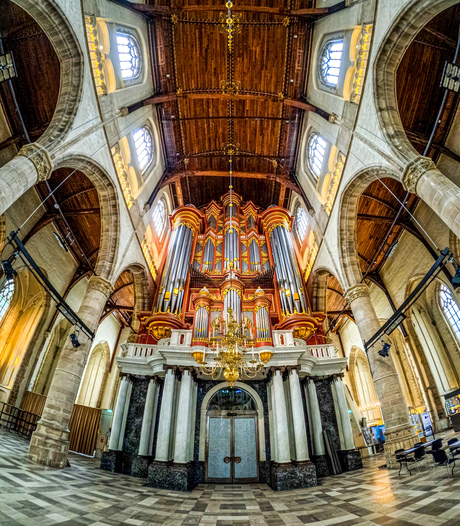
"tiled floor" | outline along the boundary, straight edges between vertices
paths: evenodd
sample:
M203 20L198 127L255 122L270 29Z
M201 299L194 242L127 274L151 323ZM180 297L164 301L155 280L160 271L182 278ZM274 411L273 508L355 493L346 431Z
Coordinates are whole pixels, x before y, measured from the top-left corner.
M381 456L366 461L364 470L324 479L319 487L289 492L274 492L266 486L256 484L232 486L207 485L198 487L192 493L181 493L154 489L144 486L144 480L102 471L98 467L97 461L74 455L70 456L71 468L56 470L33 464L26 459L28 442L0 429L0 526L47 526L62 524L66 526L91 525L95 526L116 525L148 526L158 524L175 526L204 524L231 525L281 525L285 524L409 526L414 524L428 526L460 526L460 466L452 479L447 477L445 468L438 468L435 479L428 467L419 475L397 477L397 473L377 469L385 462Z

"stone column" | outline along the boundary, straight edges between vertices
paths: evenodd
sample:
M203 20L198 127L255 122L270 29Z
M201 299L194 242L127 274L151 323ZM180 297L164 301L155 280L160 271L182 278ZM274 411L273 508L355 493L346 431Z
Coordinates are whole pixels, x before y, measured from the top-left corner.
M341 424L342 430L343 442L342 446L344 450L351 450L355 449L355 446L353 437L353 433L345 394L342 379L338 377L335 377L333 383L336 392L336 396L337 408L340 415Z
M305 461L309 459L305 420L304 410L300 387L300 383L297 369L291 368L289 376L293 422L295 442L296 458L297 461Z
M10 206L30 188L40 181L44 181L50 177L53 165L49 153L37 143L31 143L24 146L20 151L16 157L0 168L0 215L4 213Z
M66 466L69 443L68 438L69 433L68 426L90 348L91 341L81 332L79 336L80 347L74 348L69 339L63 349L49 390L42 416L32 437L29 450L29 458L35 462L57 468L61 468ZM103 309L113 288L110 282L98 276L93 276L89 279L86 292L78 313L82 321L93 331L97 328Z
M404 171L402 178L403 185L406 190L419 196L444 222L455 234L458 237L460 237L460 188L440 172L437 168L434 162L430 158L419 156L409 162Z
M325 450L323 438L323 431L319 406L315 383L310 377L307 381L307 390L308 394L311 423L311 430L315 456L321 456L325 455Z
M130 382L128 376L123 376L120 386L116 405L113 417L110 436L109 449L114 451L118 451L122 449L123 438L122 433L123 425L126 420L126 409L128 397L129 386Z
M140 438L139 450L138 452L139 456L148 456L152 455L153 437L158 395L158 387L156 378L152 378L149 383L145 404L142 423Z
M164 383L159 422L155 461L165 462L169 461L169 447L171 431L174 398L175 376L175 367L168 367L166 371Z
M179 395L175 435L174 462L177 463L184 464L189 461L188 455L190 434L190 414L192 398L192 383L191 368L183 368Z
M275 415L274 428L277 439L277 463L286 463L291 462L290 448L289 444L288 423L286 405L283 381L280 369L275 369L273 377L273 387Z
M394 460L394 451L401 448L405 449L411 447L415 440L415 432L411 424L408 410L399 381L398 375L393 364L391 357L383 358L378 355L381 346L377 344L368 351L368 359L385 426L385 448L388 463ZM369 340L381 327L370 298L369 290L366 284L362 283L349 288L344 295L350 305L357 326L363 342Z

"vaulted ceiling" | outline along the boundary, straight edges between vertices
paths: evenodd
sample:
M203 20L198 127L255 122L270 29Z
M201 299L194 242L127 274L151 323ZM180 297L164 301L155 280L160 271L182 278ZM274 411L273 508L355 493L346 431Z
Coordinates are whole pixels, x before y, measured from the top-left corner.
M268 1L236 0L231 13L240 17L238 34L234 35L231 53L228 44L227 33L223 32L219 17L228 15L225 3L205 0L198 5L191 0L184 0L169 8L169 2L151 2L155 7L155 42L158 55L157 81L159 94L157 100L162 99L160 111L171 172L165 184L173 183L176 205L192 203L199 207L228 191L229 150L233 150L234 189L246 200L251 199L263 208L273 204L287 204L290 192L298 189L290 173L294 169L296 140L302 111L308 106L304 96L306 79L308 75L312 31L311 22L326 11L314 9L314 1L272 0Z

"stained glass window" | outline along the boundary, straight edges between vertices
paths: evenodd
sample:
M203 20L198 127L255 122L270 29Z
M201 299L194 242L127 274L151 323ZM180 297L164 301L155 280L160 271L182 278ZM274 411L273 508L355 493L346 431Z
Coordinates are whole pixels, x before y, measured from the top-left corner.
M140 169L143 173L147 167L153 159L153 142L151 133L149 129L145 126L134 132L133 136L135 147Z
M441 303L444 313L452 328L458 340L460 341L460 309L455 300L453 299L451 291L445 285L441 285L440 298L441 296Z
M161 239L165 228L166 220L166 210L165 203L164 199L160 199L157 204L157 205L153 214L153 221L156 233L159 239Z
M308 144L308 163L311 170L317 178L320 176L323 165L326 149L327 144L325 139L318 134L314 132L310 137Z
M343 49L343 39L338 39L336 40L331 40L324 46L321 59L321 75L323 82L331 86L337 86L339 78L342 57Z
M140 73L140 51L139 46L135 38L130 34L122 32L117 32L116 34L118 51L120 65L122 78L126 80L134 79L138 77Z
M0 293L0 320L3 318L10 304L14 291L14 281L11 279L6 281Z
M295 216L295 227L298 239L301 244L305 237L307 231L308 225L308 220L307 215L303 207L299 205Z

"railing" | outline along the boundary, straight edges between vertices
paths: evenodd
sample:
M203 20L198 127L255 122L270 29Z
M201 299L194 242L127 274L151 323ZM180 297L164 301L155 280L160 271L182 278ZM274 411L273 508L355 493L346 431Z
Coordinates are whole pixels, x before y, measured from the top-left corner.
M315 345L311 346L308 346L312 356L318 358L322 359L327 358L333 358L337 357L337 351L335 345Z
M20 409L4 402L0 402L0 427L4 427L9 431L13 431L30 440L32 434L35 430L40 416Z
M131 357L137 357L144 358L152 356L157 352L156 346L143 344L132 344L132 343L125 346L125 351L122 356Z

